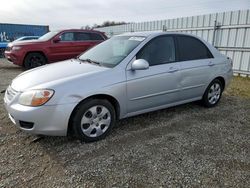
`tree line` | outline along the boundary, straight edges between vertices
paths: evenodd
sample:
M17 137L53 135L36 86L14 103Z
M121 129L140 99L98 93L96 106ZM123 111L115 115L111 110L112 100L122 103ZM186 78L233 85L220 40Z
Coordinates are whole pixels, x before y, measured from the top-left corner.
M98 25L99 24L95 24L92 26L88 25L80 27L82 28L80 29L91 29L103 27L114 26L118 25L122 25L127 24L126 22L122 21L123 22L108 21L104 21L103 23Z

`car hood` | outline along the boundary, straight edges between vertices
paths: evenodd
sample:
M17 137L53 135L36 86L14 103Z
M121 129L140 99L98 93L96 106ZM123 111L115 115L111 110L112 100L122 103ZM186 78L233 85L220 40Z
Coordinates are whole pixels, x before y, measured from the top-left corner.
M18 41L14 41L8 44L9 47L11 47L15 45L16 46L23 46L33 44L38 44L46 42L47 41L37 40L31 39L33 40Z
M108 70L110 68L103 67L85 62L79 62L81 61L74 59L70 59L72 60L68 60L43 66L24 72L19 75L13 80L11 85L14 90L19 91L23 91L33 87L55 81L63 80L67 80L72 78L76 78L93 74L98 73L102 71Z

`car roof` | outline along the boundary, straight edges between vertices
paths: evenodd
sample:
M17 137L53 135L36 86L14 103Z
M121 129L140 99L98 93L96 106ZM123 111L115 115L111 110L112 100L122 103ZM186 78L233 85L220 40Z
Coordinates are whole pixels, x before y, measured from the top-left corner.
M158 31L146 31L144 32L134 32L124 33L117 36L123 36L140 37L153 38L158 36L165 35L176 35L189 36L197 39L203 42L207 46L214 56L221 56L220 52L214 47L209 43L200 37L197 36L192 34L176 32L172 32Z
M24 38L28 38L39 37L41 36L23 36L19 38L18 39Z
M77 31L76 32L78 31L85 32L90 32L101 33L102 35L103 32L97 30L93 30L81 29L67 29L63 30L56 30L59 32L71 31L73 32Z
M195 37L197 38L196 36L189 34L177 32L173 32L157 31L147 31L143 32L132 32L124 33L117 36L133 36L148 37L153 37L163 35L169 34L170 36L170 34L174 35L172 34L177 35L183 35Z

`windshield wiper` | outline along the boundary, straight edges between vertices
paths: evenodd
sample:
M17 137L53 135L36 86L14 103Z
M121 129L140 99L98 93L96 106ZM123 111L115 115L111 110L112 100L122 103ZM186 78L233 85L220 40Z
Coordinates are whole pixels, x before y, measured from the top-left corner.
M82 59L78 58L78 60L85 62L92 63L90 64L95 64L101 66L101 63L94 61L90 59Z

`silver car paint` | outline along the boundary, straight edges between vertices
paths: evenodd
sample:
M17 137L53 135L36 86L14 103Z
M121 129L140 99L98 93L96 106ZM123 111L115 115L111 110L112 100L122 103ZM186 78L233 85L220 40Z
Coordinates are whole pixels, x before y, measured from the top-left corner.
M6 94L4 99L7 112L12 115L12 119L19 127L18 120L35 122L34 129L24 129L25 131L36 134L57 135L66 135L70 116L74 108L83 100L94 95L108 95L114 98L120 105L119 118L123 118L147 112L201 99L206 88L213 79L217 77L223 77L227 85L232 76L232 68L227 57L221 54L213 47L201 39L207 46L212 53L214 57L213 59L198 60L172 63L150 67L146 70L139 70L135 71L131 70L131 63L135 60L135 56L140 49L151 39L161 35L169 35L178 33L150 32L142 33L130 33L122 35L137 36L144 36L147 38L141 43L118 65L112 69L85 63L82 63L77 60L70 60L41 67L23 73L13 80L11 87L18 92L11 101L8 100ZM44 105L40 107L29 107L18 104L18 99L21 93L27 90L34 89L41 89L46 88L55 90L54 96Z

